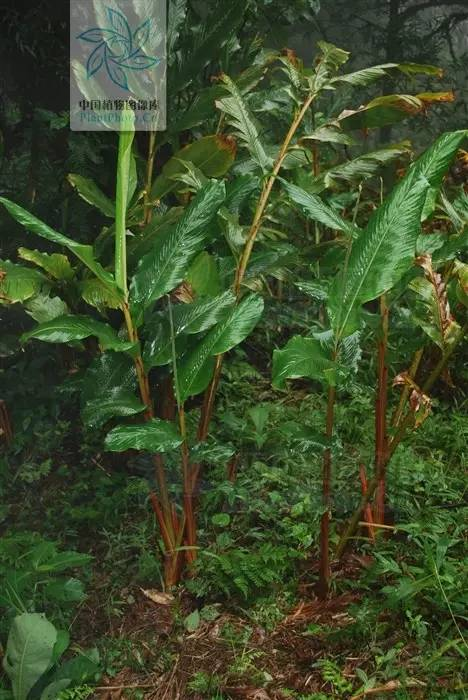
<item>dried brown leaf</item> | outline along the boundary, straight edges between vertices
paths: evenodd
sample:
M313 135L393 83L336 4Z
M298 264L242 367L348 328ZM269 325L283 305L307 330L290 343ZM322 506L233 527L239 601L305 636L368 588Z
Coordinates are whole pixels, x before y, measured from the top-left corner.
M166 606L172 604L174 600L174 596L168 593L162 592L155 589L141 589L142 593L150 600L158 605L162 605Z

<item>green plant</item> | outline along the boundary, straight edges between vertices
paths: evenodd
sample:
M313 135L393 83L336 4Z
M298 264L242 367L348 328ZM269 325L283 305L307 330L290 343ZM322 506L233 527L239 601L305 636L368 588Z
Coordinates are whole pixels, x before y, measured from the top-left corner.
M102 230L93 247L61 234L7 198L0 199L10 214L29 230L72 253L80 263L75 268L66 256L21 249L19 254L36 268L3 261L0 293L5 303L23 302L39 325L23 335L23 340L36 339L51 343L84 343L87 371L81 382L82 417L93 430L125 417L129 424L114 426L105 439L106 450L120 452L135 450L152 452L158 493L151 491L151 503L158 521L165 558L165 583L170 586L179 580L185 564L194 564L198 551L195 501L204 460L200 444L207 441L224 355L247 338L263 314L264 302L253 290L263 287L267 274L283 280L285 267L299 251L277 242L279 231L270 222L274 208L285 211L284 195L317 221L344 234L340 247L348 247L350 270L359 265L359 240L350 245L360 230L317 196L338 181L366 180L384 164L408 153L407 144L376 151L319 173L318 143L354 145L350 131L389 124L425 110L428 104L452 99L447 93L384 96L373 100L358 110L316 120L315 103L331 90L346 86L365 86L394 74L437 75L433 66L391 63L348 74L340 73L350 54L326 42L319 42L319 56L313 70L306 67L292 54L256 53L253 66L240 72L235 81L223 72L218 83L187 108L180 123L172 125L168 137L204 121L214 100L222 118L215 135L204 136L175 152L156 175L153 169L160 144L151 133L144 181L139 191L131 110L125 111L119 140L115 204L91 179L72 173L68 179L79 195L113 222ZM175 95L187 89L195 66L206 66L212 46L226 41L226 14L219 8L219 21L195 48L188 66L183 53L173 90ZM374 297L356 280L341 288L336 283L330 294L330 308L345 309L346 319L335 314L336 343L348 345L350 308ZM412 215L426 188L417 183L417 165L396 192ZM257 115L271 96L262 84L272 86L274 108L269 113L277 122L270 138L264 138ZM168 475L176 449L180 449L180 501L172 495ZM375 235L393 250L383 207L381 219L372 219ZM190 418L189 401L205 391L197 429ZM332 438L334 390L330 390L327 440ZM327 551L328 515L322 517L323 559ZM332 358L323 364L329 379L339 348L335 343ZM387 282L394 283L409 258L405 250L401 264ZM176 43L182 20L177 12L171 29ZM437 181L439 171L421 165L422 174ZM305 189L283 179L292 168L295 178ZM244 160L235 164L238 138ZM330 452L325 449L325 475L329 473ZM186 206L166 207L173 197ZM253 415L259 432L261 417L257 410ZM371 287L376 285L372 273L366 273ZM236 32L238 16L229 32ZM223 179L231 172L227 188ZM310 164L315 175L311 183ZM397 249L401 236L392 245Z
M202 694L211 700L223 700L224 697L220 690L221 679L216 675L210 675L202 671L197 671L188 683L188 689L191 691Z
M148 373L162 349L150 341L142 351L137 333L145 310L182 282L188 266L207 237L207 227L224 198L224 184L212 182L205 185L180 220L142 260L133 278L131 293L128 285L126 240L127 210L136 186L132 146L134 131L122 132L120 137L115 214L115 275L106 271L96 259L91 246L79 244L54 231L18 206L3 200L9 211L34 232L71 250L94 275L92 282L95 287L92 299L85 290L85 298L102 309L119 307L124 317L127 339L122 341L111 327L88 316L61 315L61 310L27 335L49 342L75 342L95 334L103 351L111 351L98 357L89 369L94 378L84 385L84 418L93 425L101 425L116 415L128 416L143 412L148 424L116 427L107 436L106 445L109 450L120 451L134 449L156 451L155 464L161 507L153 494L153 499L167 553L166 582L170 585L176 581L180 572L180 557L177 552L187 528L188 557L193 559L194 517L191 508L188 437L185 422L184 403L189 396L202 390L209 379L211 356L242 341L257 321L262 309L261 301L254 297L246 298L241 306L233 309L233 298L227 293L211 301L196 302L190 310L172 313L169 298L170 329L162 351L169 354L162 364L173 363L180 432L169 422L156 418L149 386ZM179 447L182 451L185 515L179 524L174 520L175 512L171 504L161 453ZM16 269L21 278L16 294L12 292L11 267L2 286L11 301L23 301L48 283L39 272ZM176 366L175 336L187 330L192 336L211 327L212 331L202 340L202 345L186 355L181 367ZM95 188L74 179L78 188L86 187L86 196L99 204L102 198ZM139 388L140 401L131 392L135 379ZM96 373L105 384L96 392ZM132 114L127 112L127 128L133 129ZM37 284L31 288L31 271ZM121 371L126 373L127 379L122 382Z
M328 396L325 437L329 441L333 438L336 391L344 384L356 365L359 355L360 310L363 304L377 298L397 284L414 262L423 209L429 190L440 187L442 178L461 143L468 136L465 131L443 135L410 169L406 176L370 219L365 229L355 236L350 235L342 269L329 290L327 306L330 330L312 333L309 338L294 337L285 348L274 352L273 374L275 386L283 387L285 379L305 376L321 381L328 386ZM321 543L320 590L323 597L328 594L330 574L329 549L329 524L330 516L332 451L328 446L323 453L323 512L321 528ZM377 474L365 495L366 503L383 478L383 471L410 424L416 422L415 412L410 409L390 443L382 454L383 444L387 442L385 431L378 433L384 442L378 444ZM294 201L299 201L313 219L323 220L325 211L329 220L336 215L320 200L306 192L287 185L287 191ZM439 364L421 389L424 396L441 373L458 343L463 339L464 331L459 329L450 347L444 350ZM378 405L376 422L380 425L384 418L386 401L383 397ZM348 530L339 546L339 553L350 534ZM349 228L349 224L344 221L338 224L342 231Z
M60 576L72 570L87 566L93 560L91 556L73 551L60 551L54 542L26 533L3 537L0 546L0 571L2 582L2 591L0 595L0 605L8 612L24 613L51 606L60 609L82 602L86 597L83 582L72 576Z
M39 695L43 700L57 698L61 692L73 684L82 685L84 681L95 678L99 672L99 658L95 649L63 663L59 661L69 645L69 636L67 632L57 629L40 613L24 613L14 618L9 634L3 664L4 669L11 681L14 700L27 700L32 690L40 684Z

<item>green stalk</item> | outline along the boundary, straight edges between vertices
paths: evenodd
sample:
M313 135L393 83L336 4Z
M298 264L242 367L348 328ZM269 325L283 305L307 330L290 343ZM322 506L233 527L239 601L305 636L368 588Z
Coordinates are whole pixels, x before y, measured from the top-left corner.
M146 178L144 205L144 219L143 224L146 225L151 223L153 207L151 194L153 175L155 157L157 148L156 141L156 132L152 131L151 130L149 140L149 147L147 163Z
M115 277L117 285L124 295L126 302L128 299L126 242L126 215L128 203L129 183L129 179L132 150L132 146L135 133L133 115L132 110L125 108L122 113L122 121L124 128L129 129L120 133L118 155L116 198L115 235Z
M188 437L184 404L181 400L178 376L172 303L169 295L167 296L171 335L171 342L172 360L175 390L178 413L180 431L182 439L181 451L182 463L182 474L184 489L183 497L184 503L184 523L181 527L180 539L182 539L185 530L187 545L190 548L185 551L187 561L189 564L196 560L196 547L197 537L195 515L193 505L193 488L192 479L190 473L190 456L188 444Z
M272 172L265 182L257 204L254 216L241 257L237 266L233 286L233 290L238 302L241 297L241 289L244 278L257 236L262 224L264 216L274 185L285 160L288 154L291 143L304 118L316 97L316 92L308 95L292 122L283 142L273 168ZM215 396L220 379L224 355L217 356L213 378L205 394L205 399L200 420L199 439L206 439L213 412Z
M127 266L126 235L126 220L128 203L129 183L132 153L132 146L135 134L132 110L126 108L122 113L122 122L125 128L131 130L121 130L119 138L116 197L115 236L115 278L118 286L125 295L121 307L130 341L139 344L138 332L131 315L128 299ZM164 520L162 531L167 533L165 545L172 551L175 540L175 535L172 520L172 514L163 461L161 455L154 455L155 474L159 487ZM135 366L141 399L146 407L145 420L151 420L154 416L154 410L150 390L148 378L140 351L134 357Z

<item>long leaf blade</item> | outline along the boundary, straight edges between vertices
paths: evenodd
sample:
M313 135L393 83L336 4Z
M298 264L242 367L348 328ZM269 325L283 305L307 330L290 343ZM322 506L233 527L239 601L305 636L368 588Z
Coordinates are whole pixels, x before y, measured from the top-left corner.
M96 336L99 340L100 345L104 349L121 350L130 350L133 344L120 340L116 333L108 324L102 323L86 316L63 315L41 324L22 336L23 342L32 339L36 339L50 343L65 343L82 340L91 336Z
M131 285L131 301L133 306L145 308L181 283L188 266L193 258L197 253L208 234L208 226L225 198L225 183L213 181L204 186L193 200L178 223L171 229L157 239L152 251L142 259Z
M180 446L182 440L173 423L157 419L153 419L143 424L123 426L117 426L106 436L105 443L106 450L117 452L123 452L131 449L138 450L142 450L154 453L166 452L175 449Z
M272 164L272 159L267 154L261 140L260 133L260 128L256 120L250 111L243 97L236 84L227 75L223 75L222 79L229 96L216 101L216 106L226 114L229 122L235 129L237 135L245 144L255 162L259 165L263 172L267 172Z
M259 296L251 295L243 300L229 315L225 321L212 328L203 340L182 362L178 372L180 398L183 402L190 396L203 391L210 378L210 374L207 370L213 357L227 352L240 343L250 334L262 315L264 306L263 300Z
M301 188L284 180L281 180L283 186L290 199L299 207L299 209L309 217L331 229L341 231L354 238L359 233L359 229L350 222L345 220L334 210L324 202L321 198L314 194L310 194Z
M14 219L15 219L28 230L51 242L68 249L100 279L107 286L117 292L117 288L115 282L114 277L102 267L100 263L95 259L92 246L78 243L52 228L19 205L3 197L0 197L0 203L2 203Z
M443 177L458 149L468 132L458 131L442 135L418 160L384 203L372 216L363 234L353 243L344 274L336 278L330 294L329 311L337 339L356 330L354 320L354 312L357 306L376 298L391 288L413 263L420 226L421 216L428 190L432 187L439 187Z

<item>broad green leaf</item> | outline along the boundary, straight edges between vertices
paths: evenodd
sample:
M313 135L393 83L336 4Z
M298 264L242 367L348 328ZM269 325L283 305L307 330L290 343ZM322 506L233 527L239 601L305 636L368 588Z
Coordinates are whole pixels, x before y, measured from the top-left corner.
M286 379L295 379L304 377L317 380L324 383L333 385L336 380L336 372L337 366L330 356L319 339L294 336L282 350L275 350L273 354L273 386L278 389L284 389Z
M251 255L244 280L243 284L251 289L258 289L262 287L262 279L266 276L271 276L277 279L285 281L290 277L289 266L297 263L297 249L288 244L278 244L272 249L259 250Z
M119 136L115 216L115 279L117 286L126 298L128 294L127 282L126 219L127 208L132 195L131 190L132 149L135 132L133 120L127 118L124 122L126 126L131 122L132 130L120 131ZM123 113L123 117L134 114L127 108Z
M212 297L220 293L221 289L220 277L214 256L205 251L203 251L194 259L187 273L186 280L194 291L197 296L208 296Z
M149 224L140 230L133 231L134 235L127 240L127 258L129 267L136 268L142 257L152 251L155 241L173 228L181 217L184 211L184 207L173 207L161 215L155 210Z
M147 372L154 367L158 367L167 365L172 362L172 344L170 323L166 312L161 312L153 315L150 322L145 325L145 335L148 337L143 346L143 350L142 355L145 368ZM181 355L185 350L187 346L187 338L175 335L175 348L177 357Z
M215 465L226 465L236 452L233 446L229 444L220 444L208 441L196 443L190 451L190 456L193 463L203 463Z
M183 619L184 626L188 633L193 633L199 627L201 619L199 610L196 609L186 617Z
M56 231L23 208L7 199L0 196L0 201L17 221L30 231L60 246L64 246L76 255L76 257L92 271L107 286L112 289L117 289L113 276L102 267L95 259L92 246L78 243Z
M182 401L204 389L210 378L210 373L206 369L212 366L212 357L226 353L240 343L250 334L262 315L264 306L263 301L260 297L252 295L247 297L237 306L231 312L225 320L210 330L206 337L183 359L178 370L179 392Z
M57 637L56 641L54 645L54 665L61 659L70 645L70 633L66 630L57 630Z
M220 135L213 135L204 137L181 149L164 166L161 174L155 179L151 193L152 200L157 200L175 190L181 189L175 179L178 176L183 175L185 171L184 163L191 163L207 177L216 178L224 176L233 164L236 156L236 145L232 140Z
M190 304L178 304L173 307L173 315L174 333L177 357L181 356L186 350L188 342L187 336L203 332L225 319L235 302L235 298L232 292L228 291L212 299L201 299ZM143 358L146 369L169 364L172 358L172 351L171 330L166 310L153 315L145 325L145 334L147 338L143 350Z
M23 595L30 586L33 580L33 575L31 571L17 570L7 570L2 576L2 585L0 588L0 604L5 607L20 614L24 609Z
M267 154L261 141L260 132L260 128L255 118L249 109L243 97L236 84L227 75L223 75L222 80L229 96L216 101L216 106L227 116L227 120L230 125L234 127L236 134L244 143L253 159L263 172L267 172L272 165L273 161Z
M230 524L231 520L230 514L226 513L219 513L217 514L216 514L211 517L211 521L215 526L222 527L226 527Z
M305 215L333 230L342 231L352 238L356 237L359 233L359 228L352 223L344 220L339 214L316 195L307 193L306 191L282 179L281 180L282 184L291 201L295 203Z
M52 278L59 280L69 280L73 278L74 272L68 259L65 255L59 254L50 254L42 253L36 250L32 250L22 247L18 249L19 257L40 267L46 271Z
M59 629L57 632L57 638L54 647L53 657L53 661L54 665L59 661L70 645L70 635L67 630Z
M39 294L25 302L25 310L36 322L43 323L64 315L69 313L69 309L64 301L58 297L51 297L43 294Z
M71 550L69 551L55 552L47 556L40 557L40 552L38 552L36 560L34 562L34 567L36 571L44 573L56 573L66 571L67 569L85 566L92 561L92 556Z
M409 181L418 179L420 177L426 178L432 188L438 188L441 186L443 179L459 148L468 137L468 130L459 130L452 132L447 132L439 137L430 148L429 147L410 168L403 182L408 178Z
M26 700L31 689L41 677L49 668L53 659L54 646L57 638L57 632L55 628L41 613L25 613L14 618L9 634L3 664L4 669L11 681L15 700Z
M71 578L67 579L57 579L52 581L47 584L44 590L47 599L61 603L65 603L80 602L85 600L86 596L83 583L79 580L75 578Z
M420 74L441 77L442 73L441 69L436 66L412 63L401 64L393 63L387 63L366 68L347 74L337 76L331 79L330 84L343 83L355 86L366 86L371 84L381 78L391 75L396 71L401 72L407 75L413 75Z
M77 174L69 174L67 178L70 183L77 191L80 197L88 203L97 208L103 214L110 219L114 219L115 215L115 203L105 195L92 179L90 179Z
M178 305L173 308L173 314L174 330L176 335L183 333L189 335L204 332L223 319L227 314L227 310L234 305L235 299L234 295L231 291L227 291L211 299L202 299L191 304L182 304Z
M294 449L301 453L308 453L319 454L328 448L333 448L333 442L327 439L322 431L318 428L313 428L309 426L302 425L295 421L288 421L280 425L279 430L283 436L294 444Z
M454 100L454 93L424 93L415 96L402 94L381 96L374 99L366 105L356 110L346 110L338 116L338 122L342 129L349 130L376 128L396 123L414 115L424 113L429 104L441 102L450 102Z
M170 451L175 449L181 445L182 440L174 424L170 422L157 419L153 419L145 423L134 425L118 426L111 431L105 438L105 447L108 451L121 452L133 449L147 451L157 453Z
M115 416L129 416L142 412L145 408L136 397L137 382L134 364L128 355L111 352L106 352L96 358L91 364L86 372L82 381L81 404L81 414L84 423L93 427L99 427Z
M55 681L51 682L41 693L40 700L55 700L59 697L61 692L67 689L71 684L71 679L62 679Z
M84 316L65 315L40 324L36 327L22 336L23 342L33 339L51 343L65 343L82 340L91 336L97 336L102 349L119 350L123 351L132 349L132 343L120 340L115 331L107 324L102 323L88 317Z
M105 352L94 359L86 371L81 383L82 397L82 408L90 401L102 399L115 399L120 390L127 393L135 393L137 388L136 373L134 363L128 355L111 352Z
M354 138L342 132L339 125L325 125L316 129L311 133L301 138L301 143L306 143L309 141L317 141L327 143L338 143L351 146L357 144Z
M373 214L363 234L353 242L345 270L334 281L330 294L329 311L337 339L356 330L354 315L357 306L376 298L388 290L399 281L404 273L413 263L420 226L421 214L429 188L440 186L443 176L468 132L459 131L444 134L418 159L381 207Z
M224 183L212 181L201 190L194 198L177 224L170 230L156 239L153 250L142 259L131 285L131 301L133 306L146 308L182 282L191 261L199 251L208 234L208 226L224 199L225 194Z
M0 304L5 303L12 303L23 302L38 294L41 290L48 285L48 281L44 275L36 270L15 264L9 261L0 261Z
M333 167L327 170L321 175L313 181L315 190L316 183L325 187L330 187L334 185L335 181L358 182L367 179L376 175L380 172L382 168L393 161L403 157L408 157L411 153L411 145L408 141L403 143L370 152Z
M325 41L318 41L317 44L322 54L319 58L320 63L326 64L329 69L333 70L337 70L349 60L351 53Z
M299 290L311 298L320 301L326 301L328 298L329 291L328 293L328 280L313 281L305 280L301 280L295 283L295 285Z
M126 417L138 414L144 411L146 407L134 394L119 387L112 392L99 398L88 401L84 406L81 412L81 416L84 423L91 427L100 428L113 417Z
M359 183L380 173L383 167L400 158L407 158L412 151L410 142L406 141L399 144L373 151L332 167L315 177L311 174L301 171L298 178L298 184L309 193L318 194L329 188L333 188L343 182Z
M55 671L53 675L53 682L57 683L67 681L75 686L79 686L84 684L88 681L95 681L100 674L99 653L96 647L88 650L82 651L77 655L61 664Z
M254 195L257 195L259 188L258 178L250 175L241 175L226 185L226 194L225 207L232 215L240 215L245 208L247 208Z
M100 310L105 309L118 309L121 305L121 296L115 290L108 287L99 278L91 278L81 281L80 286L81 296L86 303Z
M199 168L195 166L189 161L180 161L183 171L175 174L170 178L178 184L177 191L179 195L198 192L203 186L207 184L208 179Z
M351 53L339 48L332 44L325 41L316 42L322 54L319 56L314 78L311 78L311 84L315 91L323 88L329 80L332 75L338 71L340 67L346 63L349 59Z

